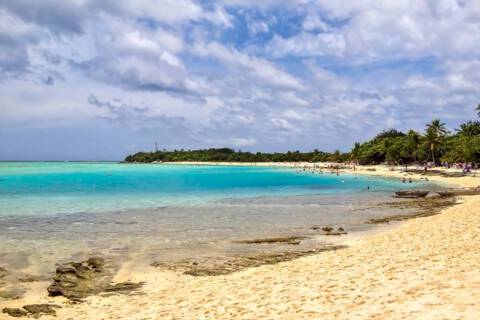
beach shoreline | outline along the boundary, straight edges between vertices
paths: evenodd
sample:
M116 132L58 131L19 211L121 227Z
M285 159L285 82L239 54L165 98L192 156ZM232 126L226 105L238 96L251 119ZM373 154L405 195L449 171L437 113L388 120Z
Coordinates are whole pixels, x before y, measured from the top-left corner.
M331 162L235 162L208 162L186 161L178 162L152 162L151 165L182 165L205 166L238 166L273 167L295 169L301 171L304 169L316 173L320 171L326 173L339 174L343 173L391 178L397 179L408 178L416 180L425 180L433 182L437 182L447 186L468 188L480 186L480 171L463 177L444 177L435 174L427 175L423 174L423 167L411 165L407 167L407 172L404 165L356 165ZM438 167L432 169L437 172L452 173L461 173L461 169ZM433 172L430 167L429 172Z
M149 267L138 270L127 265L115 275L114 282L145 282L139 294L123 295L90 296L83 303L71 305L64 297L46 297L45 283L41 282L34 285L38 287L19 300L0 303L0 307L19 307L28 303L59 303L63 308L56 310L57 317L45 315L42 319L237 319L331 319L367 318L372 319L398 318L417 319L449 319L453 318L476 319L480 314L480 272L477 265L480 254L480 232L477 227L480 220L480 196L460 197L460 204L446 209L438 215L413 219L375 233L348 240L348 248L335 251L324 252L276 264L264 265L225 275L196 277L178 272ZM400 167L395 168L384 166L356 166L355 170L346 168L339 169L339 174L344 173L377 176L399 179L405 178L424 179L423 174L402 172ZM464 177L427 176L429 181L464 187L477 187L480 183L480 178L472 176ZM214 165L245 165L302 168L319 164L281 163L215 163ZM213 165L209 163L174 163L174 164ZM323 170L333 169L330 164L322 164Z

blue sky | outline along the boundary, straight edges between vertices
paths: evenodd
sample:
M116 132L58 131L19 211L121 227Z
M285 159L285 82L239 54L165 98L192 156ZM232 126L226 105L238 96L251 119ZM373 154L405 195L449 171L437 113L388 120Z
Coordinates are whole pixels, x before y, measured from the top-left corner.
M29 160L118 160L133 152L153 149L156 140L162 149L182 148L227 147L252 151L323 150L347 150L354 142L368 139L381 130L390 128L423 130L425 123L439 117L451 128L475 116L474 109L480 98L480 1L456 0L409 1L245 0L204 1L186 0L151 0L125 1L101 0L14 0L0 0L0 160L16 159Z

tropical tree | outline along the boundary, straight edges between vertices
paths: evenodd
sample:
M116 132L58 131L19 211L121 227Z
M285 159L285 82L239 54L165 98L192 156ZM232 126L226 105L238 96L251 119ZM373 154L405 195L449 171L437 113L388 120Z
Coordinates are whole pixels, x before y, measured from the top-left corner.
M443 123L438 119L437 119L426 125L425 138L426 142L429 146L432 157L433 165L436 166L435 156L435 152L442 144L446 135L449 133L445 126L445 123Z
M476 108L477 113L480 118L480 104L478 104Z
M468 122L461 124L459 129L456 129L459 135L470 138L474 136L480 135L480 121L468 121Z
M405 138L406 142L405 143L404 151L406 155L406 156L409 160L410 161L416 162L417 160L418 155L418 151L420 147L422 138L420 134L413 130L409 130Z

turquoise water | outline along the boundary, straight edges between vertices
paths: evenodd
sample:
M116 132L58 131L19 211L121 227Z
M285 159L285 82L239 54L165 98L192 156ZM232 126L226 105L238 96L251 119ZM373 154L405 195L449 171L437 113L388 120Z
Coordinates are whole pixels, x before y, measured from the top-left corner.
M153 262L203 258L221 259L226 256L260 254L293 250L309 250L321 247L335 238L323 239L314 226L328 226L342 227L350 234L367 230L373 226L364 222L372 218L406 213L410 210L381 205L392 200L392 190L420 185L415 183L405 185L399 181L364 176L321 174L274 167L241 167L103 163L39 163L5 162L0 164L0 266L9 270L12 288L18 289L21 280L31 273L50 277L58 262L79 261L94 255L106 256L120 265L126 261L142 270ZM285 236L306 236L300 245L275 244L261 245L239 244L237 240Z
M0 162L0 216L21 215L38 215L85 212L119 211L131 209L152 208L175 205L190 206L224 199L252 197L355 193L374 191L392 191L406 186L399 181L367 177L357 177L345 174L339 175L299 172L292 169L272 167L236 166L199 166L146 164L47 162Z

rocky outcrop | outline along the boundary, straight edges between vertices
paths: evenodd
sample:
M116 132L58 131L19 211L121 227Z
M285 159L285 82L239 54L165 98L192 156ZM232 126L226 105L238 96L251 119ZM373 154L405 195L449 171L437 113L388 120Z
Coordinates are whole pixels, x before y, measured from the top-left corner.
M431 197L429 198L424 198L382 203L378 204L378 207L392 208L404 210L407 209L416 211L405 214L390 215L384 217L374 218L365 222L368 224L379 224L406 220L421 217L426 217L438 214L444 209L458 204L455 197Z
M337 228L330 226L314 226L310 229L317 231L321 231L321 234L324 235L331 235L335 236L348 234L347 233L343 227L337 227Z
M96 294L104 290L110 283L113 277L113 273L111 269L106 266L105 259L96 257L98 258L91 258L82 262L72 262L61 265L57 268L53 283L47 289L50 296L57 296L61 295L74 300L83 298L89 295Z
M111 264L107 263L105 259L100 257L96 257L80 262L72 262L64 264L58 267L52 284L47 289L50 296L63 296L72 300L81 300L86 297L104 292L113 292L126 293L140 288L143 283L134 283L128 282L113 284L111 282L115 273L115 269Z
M215 258L211 257L197 257L193 259L187 259L179 261L169 262L153 262L151 266L168 270L179 271L185 274L193 276L217 276L230 274L242 270L253 267L258 267L264 265L271 265L327 251L347 248L343 245L326 245L326 246L314 249L306 250L287 251L283 252L256 254L251 255Z
M2 311L2 313L10 315L12 317L25 317L28 315L27 311L21 308L3 308Z
M395 192L396 197L399 198L422 198L426 196L427 196L430 191L426 190L402 190L404 191L399 191Z
M283 237L263 238L257 239L241 240L235 241L236 243L249 244L269 244L280 243L287 244L296 245L300 244L302 240L306 239L306 237L300 236L289 236L287 237Z
M3 308L2 312L11 316L12 317L32 317L37 319L44 315L49 315L56 316L56 309L62 307L54 304L31 304L29 305L25 305L21 308Z

